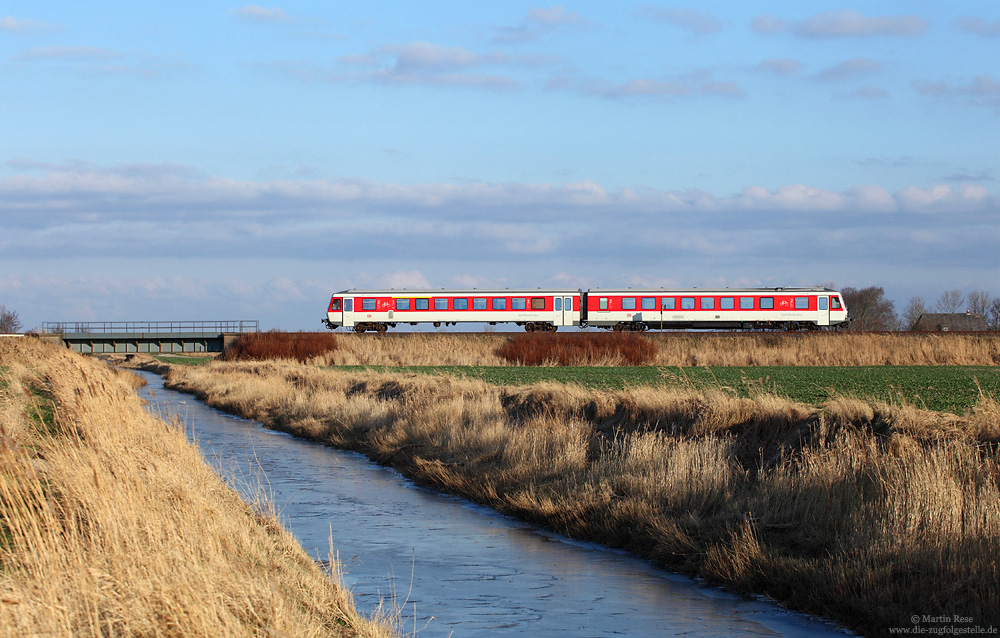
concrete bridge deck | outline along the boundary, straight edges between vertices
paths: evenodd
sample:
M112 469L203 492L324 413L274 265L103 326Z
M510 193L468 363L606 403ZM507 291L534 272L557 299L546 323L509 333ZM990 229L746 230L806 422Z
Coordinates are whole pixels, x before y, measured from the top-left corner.
M48 322L42 325L44 333L58 337L70 348L77 352L91 354L132 353L150 353L159 354L176 353L221 352L232 342L243 334L259 332L259 322L255 320L238 320L234 321L148 321L126 322Z

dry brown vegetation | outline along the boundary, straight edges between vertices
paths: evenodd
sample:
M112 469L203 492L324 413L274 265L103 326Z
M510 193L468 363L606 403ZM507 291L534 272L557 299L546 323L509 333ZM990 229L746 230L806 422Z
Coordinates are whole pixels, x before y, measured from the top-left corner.
M246 361L276 359L290 359L303 362L332 353L337 349L337 336L331 333L296 333L269 331L260 333L251 333L240 336L221 356L221 360L238 361Z
M213 405L291 433L362 451L424 483L572 535L623 548L737 590L767 594L790 606L830 618L869 635L882 634L890 627L909 626L910 615L963 615L980 626L1000 625L1000 459L1000 410L995 397L982 397L974 413L966 418L842 397L816 409L763 393L744 399L725 392L641 387L607 393L553 383L512 389L444 376L324 370L277 361L173 369L168 380L175 387L196 393Z
M642 343L643 353L652 348L652 358L639 365L677 366L786 366L951 365L1000 365L1000 334L935 334L751 333L674 333L635 335L600 332L556 334L463 334L339 335L337 350L314 360L325 365L361 365L418 366L471 365L486 366L554 364L563 365L630 365L628 356L616 354L615 340L625 337L624 343ZM502 353L514 347L520 352L508 359ZM589 348L574 347L573 340L588 341ZM554 352L551 344L560 344Z
M584 333L580 334L526 334L513 336L497 350L497 355L508 362L520 365L603 366L638 366L651 364L657 354L657 348L653 341L632 333L613 333L607 334Z
M387 625L358 616L348 592L335 582L335 574L325 573L279 524L265 501L247 506L205 463L178 423L168 424L146 412L130 384L139 377L117 373L100 363L30 339L0 343L0 636L147 636L151 637L290 636L394 636Z

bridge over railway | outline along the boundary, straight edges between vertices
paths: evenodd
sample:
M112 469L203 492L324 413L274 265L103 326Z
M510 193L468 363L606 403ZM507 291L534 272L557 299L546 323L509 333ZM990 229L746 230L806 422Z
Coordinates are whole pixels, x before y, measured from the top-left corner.
M142 321L110 322L47 322L43 324L43 332L52 337L61 339L66 346L77 352L89 354L134 353L176 353L221 352L233 341L243 334L259 332L259 322L255 320L233 320L229 321Z

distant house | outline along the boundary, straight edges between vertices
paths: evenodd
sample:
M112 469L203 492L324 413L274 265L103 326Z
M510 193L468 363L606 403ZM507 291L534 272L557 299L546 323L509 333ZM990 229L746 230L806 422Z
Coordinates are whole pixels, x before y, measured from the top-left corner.
M925 313L920 316L911 329L915 331L940 332L970 332L989 331L990 329L984 316L977 313Z

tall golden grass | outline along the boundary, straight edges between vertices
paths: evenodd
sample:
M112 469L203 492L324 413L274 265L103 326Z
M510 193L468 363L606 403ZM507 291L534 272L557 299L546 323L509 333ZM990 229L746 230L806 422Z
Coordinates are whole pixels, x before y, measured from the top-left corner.
M1000 334L943 334L765 333L755 334L717 333L656 333L644 335L623 335L644 343L642 364L675 367L698 366L785 366L954 365L1000 365ZM613 350L618 346L602 347L602 341L609 344L624 336L611 333L584 332L553 335L483 334L339 335L337 350L311 360L326 365L380 365L395 366L418 365L471 365L488 366L536 364L594 365L594 354L598 349ZM598 363L602 365L635 365L625 352L620 356L612 352ZM596 342L598 347L573 348L574 339ZM515 347L517 351L507 359L502 354ZM562 343L557 351L548 347Z
M168 377L172 386L198 394L212 405L301 436L361 451L431 486L466 497L570 535L620 547L737 590L767 594L789 606L823 616L872 636L909 623L912 615L963 615L979 626L1000 626L1000 459L1000 410L995 397L983 396L971 416L961 417L842 397L817 409L762 393L744 399L722 390L638 387L619 391L595 391L551 383L513 389L445 376L323 370L282 362L175 368Z
M335 573L325 573L278 523L267 501L246 505L204 462L197 449L188 443L181 424L164 422L146 412L125 375L65 350L27 339L0 344L0 636L148 636L152 637L287 636L395 636L388 623L360 617Z

